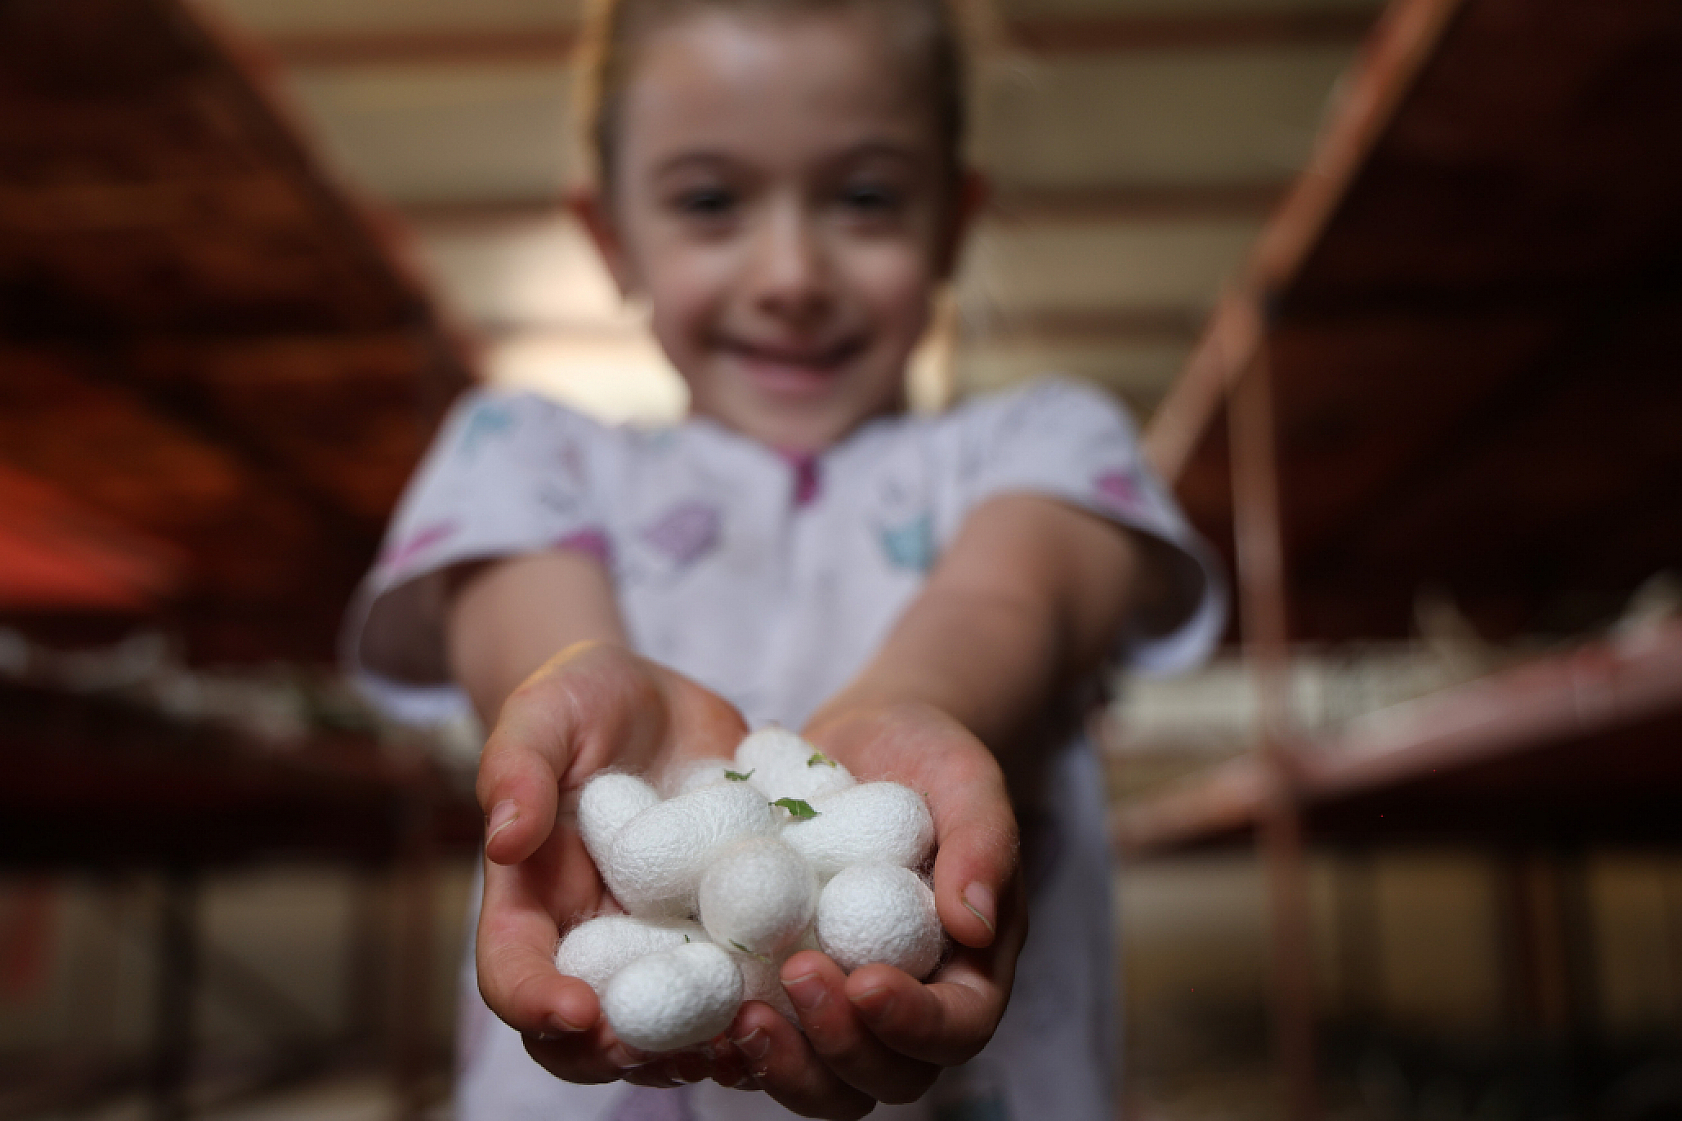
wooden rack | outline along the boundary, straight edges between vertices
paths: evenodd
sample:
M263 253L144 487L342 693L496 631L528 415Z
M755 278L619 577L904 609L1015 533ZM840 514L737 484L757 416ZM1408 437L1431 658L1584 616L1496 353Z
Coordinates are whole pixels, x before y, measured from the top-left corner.
M1273 218L1147 434L1149 451L1199 526L1238 572L1240 636L1260 689L1261 732L1255 753L1132 808L1118 821L1117 842L1137 855L1255 839L1263 852L1271 899L1275 1038L1293 1119L1315 1115L1315 1042L1303 846L1460 838L1504 847L1623 840L1676 844L1682 824L1670 803L1682 775L1673 746L1682 727L1682 629L1672 623L1621 639L1592 639L1318 743L1290 725L1286 689L1295 645L1405 636L1421 592L1449 597L1485 636L1595 634L1647 577L1682 563L1682 210L1682 160L1656 158L1682 135L1682 9L1652 0L1395 0L1348 78L1309 167Z

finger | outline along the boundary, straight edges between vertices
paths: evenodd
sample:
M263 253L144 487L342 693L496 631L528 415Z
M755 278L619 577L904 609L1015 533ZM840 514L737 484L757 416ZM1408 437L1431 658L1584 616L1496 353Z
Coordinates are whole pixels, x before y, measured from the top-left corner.
M712 1068L711 1077L722 1086L746 1090L757 1089L746 1061L742 1055L730 1042L727 1032L709 1043L707 1049Z
M514 1029L535 1034L575 1034L593 1029L599 1019L599 1002L590 987L580 980L557 973L548 954L531 952L528 947L515 942L486 947L477 954L480 991L488 1007Z
M1018 835L1005 778L995 758L969 731L948 716L918 705L856 718L843 717L813 730L819 741L862 774L887 776L926 793L939 847L933 873L937 909L943 925L959 943L976 948L992 945L999 928L999 901L1018 863Z
M846 974L830 959L821 953L807 952L793 956L782 970L783 984L800 1017L806 1039L820 1059L845 1082L880 1102L899 1103L915 1101L931 1086L940 1068L895 1052L871 1033L846 995Z
M802 1116L840 1121L855 1121L870 1112L876 1101L840 1079L820 1060L798 1030L767 1004L754 1000L745 1004L727 1033L732 1044L742 1056L755 1083L774 1101Z
M937 910L942 924L956 941L971 948L992 946L1000 928L1000 902L1018 866L1018 831L1002 776L994 767L992 774L979 775L960 792L934 787L929 799L939 846L932 874Z
M1004 1011L1008 989L1001 989L990 977L960 959L943 968L932 983L921 984L897 969L882 965L862 967L847 979L845 994L867 1028L887 1048L911 1058L944 1067L966 1062L983 1048L992 1035Z
M709 1054L704 1047L680 1052L658 1058L645 1069L651 1069L657 1077L673 1085L689 1084L703 1081L712 1076L713 1065Z
M526 858L546 839L555 822L560 789L576 787L603 765L648 756L668 728L667 709L648 665L620 647L604 643L582 643L560 652L510 694L482 753L476 790L487 819L486 854L497 863L510 865Z
M584 1084L597 1084L621 1080L647 1064L648 1057L614 1045L617 1041L604 1023L586 1032L555 1034L523 1034L522 1039L528 1054L551 1074L568 1082Z
M546 867L535 861L515 868L502 868L486 860L485 886L475 945L477 974L481 993L491 1010L518 1031L534 1033L575 1033L593 1029L600 1017L599 1002L587 983L558 973L552 960L559 930L543 893L551 890Z
M479 803L486 816L486 855L497 864L512 864L529 857L548 835L555 822L560 781L571 761L574 726L570 709L554 676L544 679L547 688L538 687L537 679L547 666L509 697L483 750L476 785Z

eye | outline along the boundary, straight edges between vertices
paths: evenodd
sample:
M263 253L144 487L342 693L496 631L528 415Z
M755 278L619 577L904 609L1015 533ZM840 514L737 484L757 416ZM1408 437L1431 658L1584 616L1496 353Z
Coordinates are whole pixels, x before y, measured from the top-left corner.
M682 215L700 218L718 218L729 214L737 202L734 192L724 187L706 186L692 188L681 191L674 198L673 205Z
M898 210L901 204L901 197L898 191L888 185L871 182L860 182L846 185L841 192L841 201L848 209L863 215L877 216L890 214Z

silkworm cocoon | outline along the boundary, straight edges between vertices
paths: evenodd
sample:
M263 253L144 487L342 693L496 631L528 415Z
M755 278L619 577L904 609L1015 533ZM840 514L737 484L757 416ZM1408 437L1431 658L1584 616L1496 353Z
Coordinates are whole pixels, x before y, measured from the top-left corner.
M735 761L725 758L703 758L677 764L667 770L662 777L659 785L662 792L668 798L680 796L718 782L726 781L726 771L736 771Z
M769 1004L789 1021L798 1025L798 1016L787 993L781 984L780 971L783 959L766 958L734 953L733 957L742 975L744 987L743 1000L758 1000Z
M618 1037L633 1047L652 1052L672 1051L704 1042L728 1028L741 1002L744 990L742 975L731 955L713 943L690 943L639 958L620 969L607 983L600 997L603 1011Z
M893 782L863 783L818 800L816 817L789 823L782 829L782 838L809 861L820 876L830 876L851 865L875 861L914 869L925 860L935 839L932 819L921 794Z
M577 814L580 834L588 851L597 864L601 865L611 838L630 820L659 802L661 797L648 783L633 775L617 772L601 772L592 777L581 790Z
M762 794L747 783L723 782L657 804L643 811L620 828L597 863L609 890L627 911L645 917L683 917L692 910L701 873L723 847L735 840L753 835L775 835L776 819Z
M821 949L848 973L866 964L881 963L894 966L921 980L939 963L945 947L944 933L937 914L933 892L916 873L895 864L856 864L839 872L822 890L817 908L817 934Z
M705 868L698 886L698 907L701 922L714 942L750 954L776 958L797 943L813 919L818 893L817 878L809 863L780 838L766 836L743 839L720 852Z
M672 949L685 944L708 941L707 936L700 924L686 921L653 921L626 915L607 915L591 919L577 926L562 939L554 955L557 971L586 981L600 995L608 980L622 968L646 955Z
M855 784L855 779L844 765L823 758L816 747L797 734L777 726L767 726L747 736L737 748L735 759L737 772L750 775L749 780L764 793L768 801L790 798L807 801L840 791Z

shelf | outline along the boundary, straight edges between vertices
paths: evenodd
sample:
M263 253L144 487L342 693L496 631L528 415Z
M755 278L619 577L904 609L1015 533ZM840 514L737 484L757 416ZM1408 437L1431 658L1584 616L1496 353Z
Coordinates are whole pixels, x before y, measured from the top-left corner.
M1682 790L1682 624L1674 623L1624 638L1594 642L1364 717L1342 735L1301 745L1292 753L1295 790L1309 841L1342 845L1466 842L1517 846L1578 847L1592 843L1671 844L1682 842L1682 812L1677 812L1677 792ZM1121 851L1137 856L1249 841L1265 811L1266 775L1257 760L1246 756L1119 812L1113 833Z

